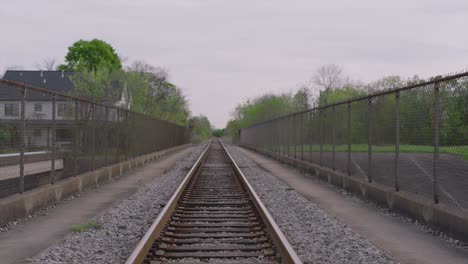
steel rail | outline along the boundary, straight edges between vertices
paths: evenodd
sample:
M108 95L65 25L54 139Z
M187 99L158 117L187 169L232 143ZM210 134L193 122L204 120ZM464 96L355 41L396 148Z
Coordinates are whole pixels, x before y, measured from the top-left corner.
M302 262L288 241L263 203L235 161L223 143L219 141L221 145L225 151L229 159L235 170L242 182L245 186L249 195L261 217L267 228L271 237L274 242L276 247L280 254L283 263L293 263L298 264Z
M207 156L208 151L211 145L211 141L187 174L182 182L144 236L140 241L130 256L125 263L128 264L138 264L143 263L154 242L163 232L166 224L169 220L176 209L179 201L191 180L198 172ZM245 176L225 146L218 140L238 178L244 186L252 202L267 230L281 258L281 263L296 264L301 264L302 262L297 255L278 226L269 212L247 180Z
M160 234L163 230L165 224L171 216L174 211L183 192L192 178L197 172L204 159L211 145L211 141L201 154L188 173L187 173L182 182L171 197L143 237L138 244L130 256L125 263L128 264L137 264L143 263L154 241Z

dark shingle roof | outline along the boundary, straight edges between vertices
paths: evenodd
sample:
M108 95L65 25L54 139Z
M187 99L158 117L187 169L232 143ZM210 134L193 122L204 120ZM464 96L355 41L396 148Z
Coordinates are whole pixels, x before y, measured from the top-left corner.
M50 71L33 71L13 70L9 70L4 74L3 79L15 82L22 83L46 89L52 91L64 94L70 94L74 89L73 83L71 81L70 77L74 72ZM0 100L20 100L21 89L17 87L0 83ZM42 100L48 98L52 96L43 94L40 95L36 92L30 92L26 98L30 100Z
M70 91L72 91L74 86L70 79L70 76L73 75L73 72L51 71L21 71L15 70L13 71L8 71L4 74L3 79L21 83L25 83L30 85L47 89L53 91L66 94Z
M22 83L67 95L73 95L74 90L74 86L70 78L75 73L64 71L35 71L13 70L9 70L4 74L3 79L15 82ZM111 81L111 86L104 91L104 98L101 102L110 103L120 100L120 98L124 85L118 81ZM0 100L20 100L22 88L16 86L0 83ZM28 100L51 100L53 95L35 91L31 89L27 91L26 98ZM57 98L57 100L64 99L62 98Z

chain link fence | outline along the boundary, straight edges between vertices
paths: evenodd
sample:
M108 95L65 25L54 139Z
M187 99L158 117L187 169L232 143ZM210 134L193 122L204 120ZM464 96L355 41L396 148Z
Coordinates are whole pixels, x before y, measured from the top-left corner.
M130 158L188 143L188 132L186 128L178 125L133 112L125 109L93 102L57 93L44 89L16 83L0 79L0 198L5 197L73 176L126 160Z
M291 114L241 129L240 134L240 144L296 159L303 160L345 173L352 177L359 177L371 183L379 184L395 191L403 191L414 194L432 201L468 210L468 72L445 77L438 77L431 81L371 94L367 96Z

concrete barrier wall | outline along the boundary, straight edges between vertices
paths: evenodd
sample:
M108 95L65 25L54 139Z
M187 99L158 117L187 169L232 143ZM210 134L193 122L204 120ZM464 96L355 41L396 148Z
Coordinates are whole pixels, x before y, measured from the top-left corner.
M433 203L432 200L426 199L416 195L402 191L395 192L392 188L385 187L377 183L370 183L357 177L349 176L339 171L334 170L311 163L248 146L241 146L243 147L258 152L295 167L311 173L317 177L323 179L329 183L373 201L394 211L399 212L410 217L424 222L430 226L434 226L439 228L452 236L464 241L468 241L468 213L457 208Z
M74 194L82 191L88 188L96 186L121 176L134 168L139 167L158 159L164 156L188 147L191 144L187 144L165 150L160 151L137 157L115 164L92 171L58 181L54 184L44 185L21 194L16 194L0 200L0 226L17 219L26 217L38 210L60 201Z

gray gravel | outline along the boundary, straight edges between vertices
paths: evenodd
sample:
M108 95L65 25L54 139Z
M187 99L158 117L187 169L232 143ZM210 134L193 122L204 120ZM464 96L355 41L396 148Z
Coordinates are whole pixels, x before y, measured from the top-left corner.
M156 217L206 145L204 144L196 147L193 150L186 158L176 163L173 169L168 172L145 187L142 188L129 198L107 210L100 216L92 220L88 225L81 227L81 232L74 232L67 236L64 240L46 252L28 261L35 263L120 263L124 262Z
M231 154L243 171L245 175L295 250L304 263L398 263L374 245L323 210L269 173L262 169L235 148L228 147Z

